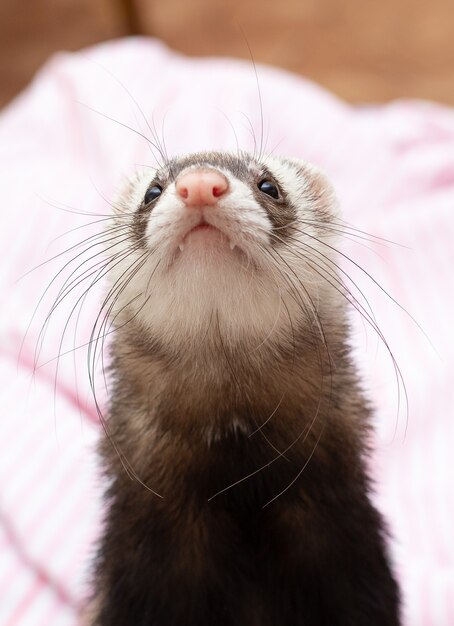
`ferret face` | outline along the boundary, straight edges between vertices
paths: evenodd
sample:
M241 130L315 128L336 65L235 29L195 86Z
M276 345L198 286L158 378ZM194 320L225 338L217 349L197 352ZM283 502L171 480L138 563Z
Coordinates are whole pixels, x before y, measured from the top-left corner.
M173 344L200 339L216 329L229 341L263 341L273 333L277 338L296 322L313 325L319 314L324 290L329 286L322 273L333 273L327 261L331 256L329 243L334 202L330 185L317 169L303 162L272 157L257 160L248 154L200 153L170 161L161 169L143 171L127 185L116 206L118 228L129 233L114 249L117 259L111 271L118 293L112 315L116 321L133 317L159 340Z

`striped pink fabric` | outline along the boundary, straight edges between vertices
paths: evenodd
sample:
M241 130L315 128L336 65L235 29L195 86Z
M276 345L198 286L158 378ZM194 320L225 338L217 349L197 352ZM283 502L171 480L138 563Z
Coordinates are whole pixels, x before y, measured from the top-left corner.
M252 130L260 144L260 106L252 65L228 60L188 59L170 52L155 40L134 39L102 45L80 54L55 56L31 85L0 117L1 245L4 260L0 265L0 410L0 625L5 626L75 626L89 585L88 569L101 516L101 487L94 450L100 432L88 378L86 347L102 286L86 297L79 317L73 316L64 336L65 321L84 289L76 284L46 325L46 316L65 280L77 266L79 247L18 280L27 270L101 230L112 197L121 179L139 165L154 164L153 151L139 133L163 135L169 155L203 149L254 149ZM454 415L453 285L454 251L454 111L431 103L405 102L364 109L351 108L311 83L280 71L258 68L264 116L263 142L267 151L297 156L322 165L336 184L345 219L355 227L400 244L394 245L350 231L342 240L342 251L369 272L416 320L423 330L355 265L344 257L344 268L367 295L382 330L401 369L409 400L407 413L402 385L399 391L389 357L374 334L353 316L355 353L376 408L376 454L373 460L378 504L389 519L394 559L404 593L407 626L449 626L454 624L454 516L453 483ZM46 292L46 286L72 255L74 261ZM98 379L101 405L104 396L102 376ZM148 129L136 102L151 125Z

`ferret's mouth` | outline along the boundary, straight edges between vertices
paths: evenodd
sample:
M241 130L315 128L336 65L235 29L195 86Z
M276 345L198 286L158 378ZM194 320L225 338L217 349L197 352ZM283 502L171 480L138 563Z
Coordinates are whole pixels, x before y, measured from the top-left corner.
M189 233L184 237L186 238L189 234L202 230L211 230L209 229L216 231L221 232L218 228L204 221L203 221L189 231Z
M230 249L232 250L236 247L227 234L219 228L208 222L203 218L199 223L192 227L183 237L178 246L181 252L185 249L186 246L195 242L205 243L217 243L222 242L229 244Z

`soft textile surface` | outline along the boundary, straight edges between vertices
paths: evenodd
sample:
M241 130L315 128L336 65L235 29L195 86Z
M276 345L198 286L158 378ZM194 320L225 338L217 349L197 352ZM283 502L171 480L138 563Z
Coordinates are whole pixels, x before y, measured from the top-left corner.
M80 286L63 299L47 327L45 318L66 277L77 265L78 247L17 281L25 272L102 228L102 219L110 210L109 202L123 177L140 165L154 164L153 154L140 132L151 138L153 128L164 137L168 154L214 148L252 150L261 140L260 103L252 64L226 60L188 59L172 53L155 41L135 39L106 44L80 54L57 56L45 67L28 90L3 112L0 120L1 262L0 419L0 625L5 626L69 626L78 623L78 611L87 592L88 566L99 527L101 486L97 474L94 449L100 431L86 368L87 346L99 295L84 298ZM404 594L407 626L448 626L454 623L453 398L453 335L451 319L454 302L452 283L454 228L454 111L432 104L411 101L362 109L351 108L307 81L286 73L259 67L258 74L263 110L263 143L266 151L301 157L325 168L337 189L345 220L355 227L399 244L386 243L351 230L340 242L343 252L368 271L416 321L412 319L365 274L343 256L343 266L367 296L405 380L408 403L383 346L359 319L353 318L356 355L376 411L376 453L372 461L377 502L390 522L393 555ZM34 310L48 283L73 255L76 259L51 286L27 331ZM82 315L72 321L61 343L65 322L79 297L83 300ZM99 400L103 405L102 376L98 378ZM150 123L149 129L136 103ZM41 329L48 329L41 342Z

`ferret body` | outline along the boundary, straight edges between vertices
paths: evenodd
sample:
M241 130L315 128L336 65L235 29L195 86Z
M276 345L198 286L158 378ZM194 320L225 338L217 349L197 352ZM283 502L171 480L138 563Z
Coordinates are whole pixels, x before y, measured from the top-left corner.
M92 626L395 626L399 624L399 593L388 561L383 521L369 499L369 479L364 465L368 447L369 411L349 352L345 292L336 269L335 242L336 204L331 187L322 173L306 163L286 158L256 158L246 154L202 153L172 160L156 170L143 172L128 184L116 206L109 313L115 331L111 351L112 392L101 451L108 480L106 520L95 569Z

